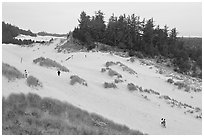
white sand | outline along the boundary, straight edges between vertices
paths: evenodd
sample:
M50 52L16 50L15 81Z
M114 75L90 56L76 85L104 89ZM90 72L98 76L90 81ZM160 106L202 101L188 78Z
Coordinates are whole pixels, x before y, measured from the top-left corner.
M159 99L157 95L137 92L132 93L128 91L127 86L128 83L133 83L147 89L152 89L158 92L162 95L167 95L183 103L202 108L202 92L194 93L187 93L182 90L178 90L175 86L169 84L165 81L166 79L163 75L156 73L156 68L151 69L147 66L141 65L139 61L132 63L127 61L127 58L124 58L106 53L96 52L81 52L65 54L61 53L57 53L54 49L60 41L60 38L56 38L49 46L43 46L39 44L31 48L18 46L11 44L2 44L2 61L16 67L18 69L23 73L26 68L31 76L32 75L39 79L43 84L43 88L38 90L32 89L27 86L24 79L13 82L9 82L4 76L2 79L3 96L7 96L11 93L19 93L21 92L26 93L30 92L35 93L43 97L50 97L64 101L66 101L74 105L90 112L94 112L118 123L126 125L132 129L139 130L142 132L149 134L161 134L165 135L172 134L170 135L179 134L185 135L194 134L202 134L202 120L194 118L194 115L189 113L184 115L185 108L180 109L176 107L172 107L163 100ZM132 75L127 72L123 71L121 67L117 66L111 66L111 68L115 70L123 76L122 79L127 81L117 84L118 88L116 89L103 89L103 82L113 82L115 79L108 76L107 72L101 73L101 69L107 61L119 61L138 72L138 77ZM70 69L69 73L62 72L62 76L58 77L55 69L45 68L32 63L33 60L41 56L50 58L60 63ZM87 81L88 87L77 84L73 86L69 85L71 75L76 74ZM162 117L166 118L167 124L167 128L162 128L160 125L160 120ZM151 100L145 100L140 94L146 95ZM72 59L65 61L69 56L74 55ZM19 63L22 56L23 62ZM87 58L83 57L87 54ZM41 37L39 39L44 40Z

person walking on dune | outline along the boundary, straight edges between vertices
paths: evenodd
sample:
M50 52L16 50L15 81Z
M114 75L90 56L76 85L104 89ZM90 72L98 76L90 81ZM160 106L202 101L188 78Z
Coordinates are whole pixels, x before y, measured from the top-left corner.
M59 70L58 69L57 74L59 77L61 72Z
M163 117L161 120L161 126L165 128L166 128L166 121Z
M26 69L24 72L25 72L25 78L27 78L28 77L28 73Z

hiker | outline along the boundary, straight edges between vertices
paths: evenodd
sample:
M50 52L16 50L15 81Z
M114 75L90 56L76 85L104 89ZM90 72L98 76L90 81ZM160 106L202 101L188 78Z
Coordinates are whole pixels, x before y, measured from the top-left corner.
M22 56L21 58L21 64L22 62Z
M85 54L85 59L87 57Z
M58 69L57 73L59 77L60 75L60 71Z
M28 73L26 69L25 71L25 77L27 78L28 77Z
M161 120L161 126L165 128L166 128L166 121L163 117Z

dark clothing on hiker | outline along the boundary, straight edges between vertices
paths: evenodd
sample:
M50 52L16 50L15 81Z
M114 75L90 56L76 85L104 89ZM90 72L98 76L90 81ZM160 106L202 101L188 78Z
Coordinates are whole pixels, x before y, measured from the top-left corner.
M60 76L60 71L57 71L58 76Z
M25 69L25 77L27 78L28 77L28 73Z

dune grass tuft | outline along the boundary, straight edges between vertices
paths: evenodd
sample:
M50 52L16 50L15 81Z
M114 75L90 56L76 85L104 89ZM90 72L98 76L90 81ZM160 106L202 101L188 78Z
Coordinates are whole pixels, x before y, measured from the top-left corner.
M105 82L104 84L104 88L116 88L118 87L114 84L116 83L111 83Z
M88 86L86 81L78 76L77 75L73 75L69 78L71 79L70 84L73 85L76 83L83 84L81 85Z
M132 83L128 83L127 87L129 91L133 91L137 90L137 87Z
M171 84L174 83L173 79L170 78L166 81Z
M109 69L108 74L109 76L114 77L112 76L117 76L118 78L122 78L122 75L115 71L111 69Z
M31 87L42 87L42 83L36 78L35 77L30 75L27 79L26 81L28 86Z
M8 80L12 80L24 78L24 76L19 70L14 67L9 65L10 64L2 63L2 75L6 77Z
M48 58L47 58L42 57L38 58L32 61L36 64L39 63L40 66L50 67L54 67L60 70L65 72L69 72L69 68L68 70L65 66L63 66L55 61Z
M100 116L80 109L70 104L53 99L49 98L44 98L32 93L27 94L12 94L7 98L3 97L2 102L2 135L11 134L18 135L26 135L24 134L32 135L36 134L37 135L45 134L50 135L110 135L126 135L130 134L137 135L143 134L140 131L132 130L125 126L117 124Z

